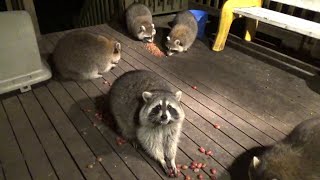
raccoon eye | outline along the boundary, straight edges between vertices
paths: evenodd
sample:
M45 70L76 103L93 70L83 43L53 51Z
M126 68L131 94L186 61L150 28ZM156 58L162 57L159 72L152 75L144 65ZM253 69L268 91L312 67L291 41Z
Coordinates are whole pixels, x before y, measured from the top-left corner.
M169 111L172 107L170 106L172 105L169 105L167 107Z
M157 105L156 108L157 110L161 110L161 105Z

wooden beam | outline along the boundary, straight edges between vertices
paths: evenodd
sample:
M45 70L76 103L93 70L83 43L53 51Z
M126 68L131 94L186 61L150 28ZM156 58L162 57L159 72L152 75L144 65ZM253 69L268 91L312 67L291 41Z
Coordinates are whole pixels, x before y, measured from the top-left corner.
M33 0L22 0L24 7L25 10L30 14L34 27L37 38L40 38L41 36L41 34L39 26L37 17L34 5Z

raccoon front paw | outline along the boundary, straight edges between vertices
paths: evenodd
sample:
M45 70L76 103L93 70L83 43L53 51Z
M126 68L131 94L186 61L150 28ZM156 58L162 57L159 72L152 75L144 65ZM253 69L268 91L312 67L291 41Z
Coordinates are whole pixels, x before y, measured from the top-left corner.
M168 166L167 165L166 161L163 159L164 160L160 160L160 162L164 171L167 175L170 175L172 172Z
M94 77L92 78L100 78L104 77L100 74L96 74L92 76Z
M177 168L174 160L171 160L171 167L173 172L176 177L178 176L178 169Z
M167 54L167 56L172 56L174 53L170 51L168 51Z
M134 148L137 149L138 149L139 145L137 142L133 142L131 143Z

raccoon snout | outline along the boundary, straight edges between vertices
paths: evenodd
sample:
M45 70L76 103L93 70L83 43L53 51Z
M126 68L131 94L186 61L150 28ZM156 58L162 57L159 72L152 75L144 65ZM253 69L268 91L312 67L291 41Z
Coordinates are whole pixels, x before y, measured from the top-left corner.
M166 114L162 115L161 118L162 120L166 120L168 118Z

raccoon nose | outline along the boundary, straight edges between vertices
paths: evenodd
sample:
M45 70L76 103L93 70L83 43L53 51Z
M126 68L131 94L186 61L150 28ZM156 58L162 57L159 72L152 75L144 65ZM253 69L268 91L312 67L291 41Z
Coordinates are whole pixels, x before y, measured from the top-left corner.
M167 119L167 115L165 114L161 116L161 119L166 120Z

